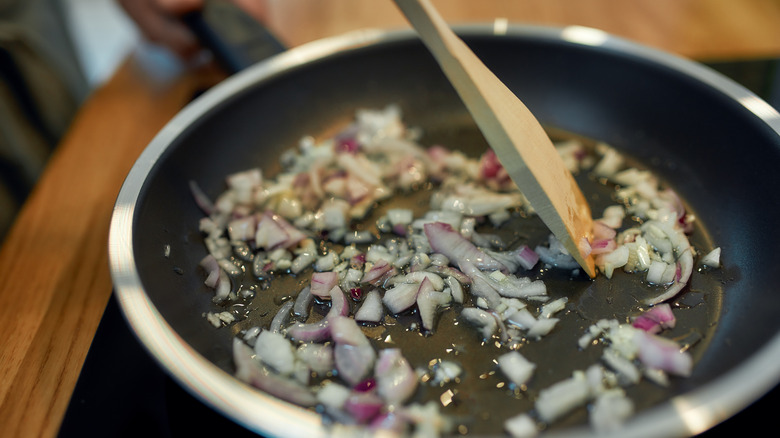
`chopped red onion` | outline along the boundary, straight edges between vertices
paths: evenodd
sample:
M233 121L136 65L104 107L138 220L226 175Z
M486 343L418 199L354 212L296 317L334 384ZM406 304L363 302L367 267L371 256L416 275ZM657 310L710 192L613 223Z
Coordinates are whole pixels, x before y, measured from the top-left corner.
M268 330L264 330L258 336L255 341L254 350L260 360L280 374L287 376L292 373L295 362L295 351L289 340L279 333Z
M464 266L473 266L479 269L486 270L493 270L504 269L504 266L469 242L447 224L440 222L425 224L424 231L433 250L445 255L450 260L456 263L462 271L469 275L469 269L464 268Z
M416 300L422 323L423 328L429 331L433 331L434 321L436 314L437 307L445 306L451 302L451 295L446 293L437 291L426 287L424 290L422 285L428 282L426 278L420 286L420 290Z
M331 334L330 329L329 319L325 318L317 322L311 323L296 323L286 329L286 333L289 338L302 342L322 342L330 339Z
M280 332L283 326L286 325L290 318L290 313L295 303L292 301L286 301L279 309L272 320L268 329L272 332Z
M392 288L386 291L382 300L384 304L392 314L398 314L412 307L416 302L417 296L419 289L419 285L415 283L399 283Z
M189 183L189 187L194 199L196 203L206 215L211 215L215 210L214 204L211 200L200 187L195 181L191 180Z
M374 264L368 272L366 272L361 280L362 283L368 283L377 286L381 285L388 278L388 274L393 274L394 268L387 260L381 259Z
M312 274L310 292L319 298L330 299L332 289L337 285L339 280L337 271L329 271L327 272L315 272Z
M408 399L415 391L417 387L417 376L407 360L403 356L400 349L394 348L381 350L375 368L375 372L377 387L377 393L390 405L394 405L402 403Z
M205 270L207 274L207 278L204 282L205 285L211 288L216 288L221 274L221 269L216 259L212 254L207 254L201 261L199 265Z
M657 333L665 329L674 327L676 323L676 319L672 311L671 306L667 303L662 303L657 305L656 305L637 317L633 318L632 325L634 327L653 334Z
M317 402L316 397L308 388L293 380L279 376L278 374L270 372L259 364L252 356L252 350L238 338L234 338L233 350L234 354L234 362L236 366L236 377L250 384L255 387L279 398L304 407L314 406Z
M316 374L335 373L352 388L327 383L316 393L324 412L337 422L369 424L371 428L424 434L446 430L436 404L403 406L418 386L417 375L398 349L376 351L357 322L381 323L386 311L396 315L417 306L423 331L434 329L438 309L454 302L465 304L459 318L477 326L486 341L496 337L495 346L514 347L549 334L559 320L551 316L565 309L566 297L548 302L546 283L515 275L520 269L531 270L541 261L547 266L576 271L579 266L553 235L534 251L524 244L508 252L499 234L476 228L480 224L499 226L518 208L533 213L491 149L477 161L441 147L421 148L399 120L397 108L383 111L360 111L357 121L333 139L319 143L312 139L300 142L300 156L293 152L284 159L285 172L276 180L264 180L259 168L228 175L228 189L212 203L194 182L189 183L196 203L208 216L198 224L210 255L202 261L207 286L215 289L215 301L235 300L231 281L243 274L231 260L251 261L256 277L285 272L299 274L315 263L310 285L280 307L267 330L246 333L246 340L256 348L257 358L241 339L234 349L238 377L270 393L308 407L315 403L312 389L301 385ZM603 333L606 344L602 359L613 371L594 364L587 380L582 372L539 393L536 409L540 421L550 422L594 398L591 420L598 431L612 431L633 409L616 385L636 382L643 376L657 382L666 382L666 372L688 376L692 361L674 342L651 335L676 324L668 301L683 289L691 276L694 252L685 233L692 231L693 219L675 192L661 188L651 172L623 168L623 156L605 145L596 146L602 158L593 171L619 185L616 197L623 205L610 205L593 224L592 235L577 242L581 252L594 255L599 269L609 278L622 266L626 272L645 272L649 283L669 286L661 294L646 301L656 305L632 320L632 326L611 321L595 323L578 342L583 349ZM374 242L375 232L351 225L399 188L407 189L426 181L441 181L441 187L431 198L430 211L417 220L410 209L389 209L377 223L377 231L395 236L363 253L350 243ZM525 385L535 369L517 350L498 357L499 368L517 386ZM537 425L526 413L505 422L506 430L514 435L538 433ZM339 255L332 248L320 257L309 234L348 245ZM306 324L314 296L331 303L324 319ZM567 154L574 171L593 164L576 143ZM209 313L207 318L218 327L235 319L231 312ZM700 259L702 267L720 266L720 248ZM642 225L622 230L626 215L636 218ZM535 318L524 300L542 303ZM468 286L476 307L470 307L463 284ZM352 320L349 295L358 309Z
M360 424L366 424L378 415L384 407L385 403L375 392L353 392L344 403L343 408L352 418Z
M686 377L690 375L692 367L692 358L687 352L681 351L681 347L674 341L641 331L637 331L635 337L635 341L639 347L638 356L641 362L649 368L660 369L675 375Z
M489 340L493 336L497 329L498 325L496 320L491 313L478 308L468 307L463 309L462 310L460 316L469 322L481 329L481 333L484 340Z
M383 314L382 299L379 292L374 289L367 294L360 307L355 314L355 320L361 322L366 322L377 323L381 321Z
M307 366L310 370L319 374L324 375L329 372L334 368L333 348L331 344L322 344L310 342L300 344L296 351L296 357Z
M309 314L309 310L314 297L314 296L311 292L311 288L308 286L302 289L297 296L292 309L294 314L298 316L306 316Z

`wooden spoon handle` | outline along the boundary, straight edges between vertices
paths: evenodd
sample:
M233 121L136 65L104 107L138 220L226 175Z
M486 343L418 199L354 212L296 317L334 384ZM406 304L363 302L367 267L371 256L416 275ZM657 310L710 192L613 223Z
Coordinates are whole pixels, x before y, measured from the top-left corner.
M417 31L422 40L431 52L458 93L491 147L510 176L527 198L538 215L590 277L596 276L593 259L581 249L590 247L582 243L584 238L586 243L592 233L592 219L590 209L574 178L564 164L544 129L529 110L477 57L460 38L456 36L428 0L394 0L397 5Z

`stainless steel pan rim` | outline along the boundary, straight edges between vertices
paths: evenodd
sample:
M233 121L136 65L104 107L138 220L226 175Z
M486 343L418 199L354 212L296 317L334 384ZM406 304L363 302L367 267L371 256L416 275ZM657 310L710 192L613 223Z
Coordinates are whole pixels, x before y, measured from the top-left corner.
M135 264L133 242L135 208L147 175L169 145L188 126L220 103L251 86L295 67L348 50L394 40L416 38L410 30L364 30L307 44L278 55L237 74L210 90L183 110L165 126L146 148L129 173L117 198L112 217L109 238L109 261L115 292L125 316L136 335L163 368L196 397L249 429L265 435L315 437L329 435L318 415L249 388L207 360L181 339L159 313L144 290ZM760 351L745 359L740 365L714 381L637 415L620 431L619 436L680 436L700 433L731 416L759 398L780 381L780 334L776 334ZM555 28L515 25L497 21L491 25L461 26L457 30L461 33L543 37L598 47L605 50L630 53L684 74L713 88L740 103L780 136L780 115L765 102L736 83L696 63L606 34L598 30L579 27ZM585 427L556 433L563 436L589 436L594 432Z

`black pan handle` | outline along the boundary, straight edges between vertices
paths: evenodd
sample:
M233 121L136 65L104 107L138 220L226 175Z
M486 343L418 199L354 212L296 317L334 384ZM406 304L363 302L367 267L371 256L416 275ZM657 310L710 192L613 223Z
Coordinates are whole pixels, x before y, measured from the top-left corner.
M181 19L185 24L195 35L201 44L212 52L217 62L230 74L236 73L255 63L286 50L285 46L261 23L230 2L220 1L206 1L202 10L195 11L185 14Z

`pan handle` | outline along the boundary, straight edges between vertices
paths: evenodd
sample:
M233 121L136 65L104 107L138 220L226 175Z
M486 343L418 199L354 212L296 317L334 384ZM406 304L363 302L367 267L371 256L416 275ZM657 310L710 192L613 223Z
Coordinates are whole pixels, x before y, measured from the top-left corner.
M193 11L181 16L182 21L195 35L203 46L210 50L221 67L231 75L240 71L255 63L286 50L285 46L263 25L230 2L220 1L206 1L202 10Z

